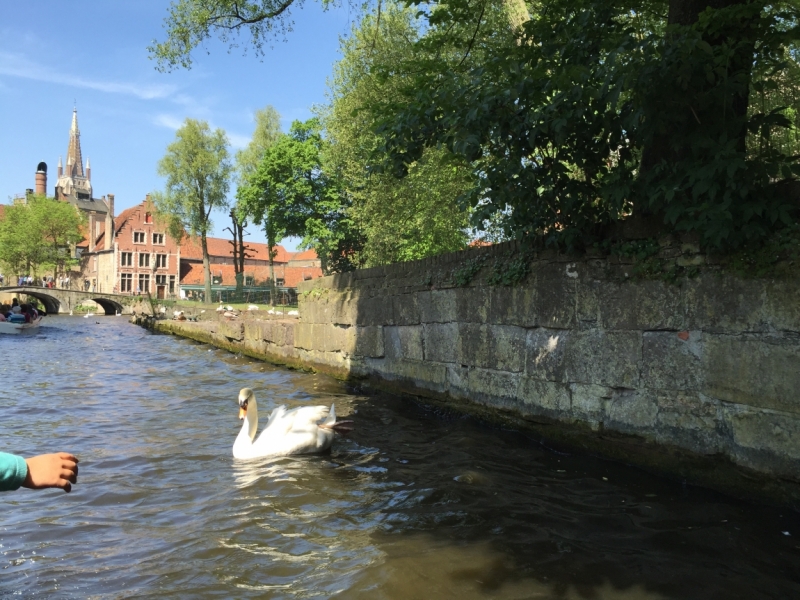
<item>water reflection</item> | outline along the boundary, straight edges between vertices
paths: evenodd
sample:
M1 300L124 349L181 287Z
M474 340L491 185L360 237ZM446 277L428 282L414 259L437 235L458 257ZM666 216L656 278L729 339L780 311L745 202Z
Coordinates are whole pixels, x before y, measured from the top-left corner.
M25 362L0 361L0 449L27 454L64 447L82 458L80 483L72 494L22 492L0 495L0 591L50 597L459 598L602 598L650 600L660 598L800 597L800 520L796 513L741 503L597 459L552 453L520 434L495 430L454 414L442 414L397 398L354 396L329 378L282 370L173 337L155 336L112 318L90 327L83 319L48 318L49 329L23 343L0 338L3 356L26 356ZM349 437L337 439L329 455L235 461L230 450L239 428L236 399L240 387L254 387L265 412L277 405L328 404L335 400L339 415L352 415L358 427Z

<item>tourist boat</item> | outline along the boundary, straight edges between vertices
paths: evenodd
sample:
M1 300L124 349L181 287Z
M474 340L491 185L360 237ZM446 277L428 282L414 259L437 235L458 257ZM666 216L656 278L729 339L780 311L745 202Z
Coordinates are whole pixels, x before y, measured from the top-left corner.
M0 322L0 334L19 334L36 330L40 326L43 317L41 316L29 323L14 323L7 321Z

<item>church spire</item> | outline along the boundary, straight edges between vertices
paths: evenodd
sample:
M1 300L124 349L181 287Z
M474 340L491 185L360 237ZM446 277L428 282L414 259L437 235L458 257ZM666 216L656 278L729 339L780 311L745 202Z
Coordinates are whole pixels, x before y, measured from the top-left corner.
M68 168L68 175L74 177L84 177L83 163L80 144L80 132L78 127L77 114L77 109L74 107L73 112L72 122L70 130L70 135L67 153L67 164L72 166L72 171Z

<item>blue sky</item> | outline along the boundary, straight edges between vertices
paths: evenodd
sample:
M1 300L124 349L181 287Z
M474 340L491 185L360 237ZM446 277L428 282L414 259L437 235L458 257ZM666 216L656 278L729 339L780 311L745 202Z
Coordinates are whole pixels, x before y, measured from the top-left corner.
M2 203L34 186L34 173L40 160L48 163L48 193L52 195L58 159L66 154L73 104L77 105L83 157L91 160L94 197L115 193L116 213L143 200L146 193L164 187L155 168L185 117L203 119L227 132L233 152L247 144L253 131L253 111L270 104L282 114L284 131L293 120L311 117L311 106L325 102L326 82L338 57L339 36L346 35L357 15L346 7L325 12L315 2L293 12L294 28L285 41L276 41L260 61L251 50L243 57L241 48L230 50L216 39L195 53L193 70L157 73L145 47L154 39L164 39L163 23L170 1L164 0L107 1L103 0L41 1L33 2L3 2L0 30L0 126L2 133L2 159L0 163L0 199ZM226 215L215 215L215 236L228 237L223 228L229 225ZM250 226L250 241L263 241L263 234ZM283 244L292 249L292 240Z

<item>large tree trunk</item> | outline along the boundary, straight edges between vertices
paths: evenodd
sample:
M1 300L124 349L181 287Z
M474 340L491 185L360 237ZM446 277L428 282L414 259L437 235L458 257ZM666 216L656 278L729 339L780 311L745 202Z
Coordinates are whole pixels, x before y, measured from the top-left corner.
M700 110L693 101L705 90L698 88L685 90L685 115L687 126L698 129L706 128L710 134L723 133L712 131L720 125L720 115L727 114L731 118L721 125L726 129L730 139L736 139L738 149L744 153L746 146L746 133L745 122L748 110L749 94L749 79L752 66L752 46L743 46L729 66L729 79L738 74L744 74L747 82L745 89L732 90L724 106L715 106ZM675 145L675 136L678 132L664 131L656 134L649 145L643 149L641 164L641 174L646 174L661 162L674 163L686 158L689 154L689 148ZM708 8L718 9L747 4L751 0L669 0L668 25L690 26L697 22L700 14ZM705 40L712 46L719 45L725 36L724 32L720 37ZM740 23L740 31L747 29L747 23ZM736 31L726 33L738 37Z
M209 304L213 301L211 289L211 279L210 262L209 258L206 234L201 232L201 245L203 256L204 279L205 283L205 303Z
M275 289L274 258L274 241L268 238L269 267L270 277L269 279L270 283L270 306L275 306Z

